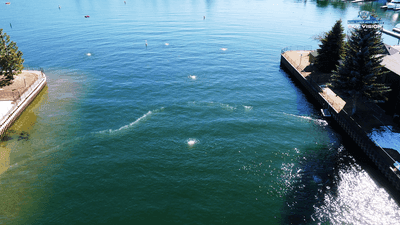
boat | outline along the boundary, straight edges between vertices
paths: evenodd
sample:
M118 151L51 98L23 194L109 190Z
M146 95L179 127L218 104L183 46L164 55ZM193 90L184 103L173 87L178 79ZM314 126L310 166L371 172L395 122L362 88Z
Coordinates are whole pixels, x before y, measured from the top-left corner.
M88 15L83 16L86 18L87 18L91 17Z
M394 164L395 167L399 170L400 170L400 164L397 160Z
M400 24L398 24L391 30L397 33L400 33Z
M392 0L391 2L387 4L387 9L393 9L395 10L400 9L400 0Z
M332 117L331 116L331 114L327 108L323 109L321 109L321 114L322 112L323 117L328 118Z
M8 5L12 4L9 2L4 3L7 5Z

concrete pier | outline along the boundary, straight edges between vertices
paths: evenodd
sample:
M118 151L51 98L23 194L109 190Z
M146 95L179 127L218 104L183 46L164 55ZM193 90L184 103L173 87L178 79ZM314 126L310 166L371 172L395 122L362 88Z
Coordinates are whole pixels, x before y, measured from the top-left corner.
M364 118L353 117L348 113L351 109L351 102L348 104L327 87L321 84L325 82L318 82L318 78L312 77L311 72L307 72L307 67L309 66L308 57L303 58L304 56L304 51L286 51L281 53L281 66L289 72L300 84L318 103L325 111L330 113L331 116L334 120L374 163L394 187L400 191L400 172L393 166L396 161L394 157L399 157L397 152L388 151L379 146L377 143L369 138L368 133L373 127L380 124L373 124L377 121L373 117L378 117L382 114L382 119L378 119L379 122L386 120L383 117L385 113L380 111L372 105L366 105L364 110L372 113L360 113Z
M4 89L11 89L11 92L6 90L0 90L0 138L29 105L46 85L47 83L46 77L44 73L40 71L28 70L22 71L23 76L19 76L25 78L19 82L25 84L25 87L22 87L16 83Z

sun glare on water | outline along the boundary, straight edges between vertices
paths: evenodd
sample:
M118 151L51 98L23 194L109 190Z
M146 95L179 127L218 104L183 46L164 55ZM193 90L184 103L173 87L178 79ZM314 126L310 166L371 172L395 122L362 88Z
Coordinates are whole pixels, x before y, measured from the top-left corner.
M198 143L199 142L195 139L189 139L187 142L187 144L191 147Z

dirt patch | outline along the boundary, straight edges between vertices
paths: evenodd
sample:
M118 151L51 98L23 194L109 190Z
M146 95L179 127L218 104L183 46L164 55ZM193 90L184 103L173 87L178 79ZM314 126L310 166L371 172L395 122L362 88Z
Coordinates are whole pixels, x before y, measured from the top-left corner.
M36 73L29 71L22 71L21 73L16 76L15 77L12 84L8 86L0 88L0 101L13 101L19 98L24 92L28 90L28 89L33 83L37 81L39 77Z

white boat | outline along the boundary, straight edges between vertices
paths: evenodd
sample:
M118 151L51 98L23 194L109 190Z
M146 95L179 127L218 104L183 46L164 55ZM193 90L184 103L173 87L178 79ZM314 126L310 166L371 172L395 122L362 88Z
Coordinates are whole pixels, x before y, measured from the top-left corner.
M395 9L400 9L400 0L392 0L391 2L387 4L387 9L393 9L397 10Z
M321 112L324 118L325 117L326 118L331 117L331 114L328 109L321 109Z
M400 33L400 24L398 24L391 30L398 33Z

